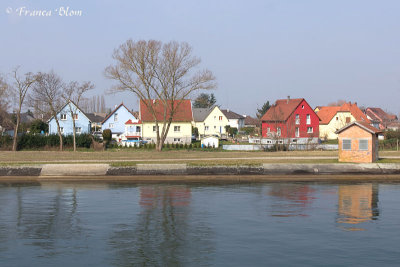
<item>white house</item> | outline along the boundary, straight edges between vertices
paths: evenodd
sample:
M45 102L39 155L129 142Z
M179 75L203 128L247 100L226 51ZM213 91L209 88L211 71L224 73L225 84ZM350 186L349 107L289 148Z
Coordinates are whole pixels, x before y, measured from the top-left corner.
M245 117L230 110L231 109L227 109L225 110L221 110L228 120L228 125L232 128L237 128L239 131L243 126L244 128L245 118Z

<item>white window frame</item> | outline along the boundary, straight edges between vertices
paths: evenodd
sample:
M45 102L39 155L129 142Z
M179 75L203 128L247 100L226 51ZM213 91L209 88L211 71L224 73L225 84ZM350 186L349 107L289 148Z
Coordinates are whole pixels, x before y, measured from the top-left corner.
M109 129L114 128L114 123L109 123L109 128L111 128Z
M300 116L301 115L297 114L295 116L295 124L298 125L300 124Z
M295 130L295 137L299 137L300 136L300 132L299 127L296 127Z
M313 133L313 127L307 127L307 133Z
M64 127L60 127L60 130L61 134L64 134Z
M205 131L208 131L209 130L209 126L205 126Z
M141 126L136 126L136 132L139 133L141 132Z
M114 113L114 122L118 122L118 113Z
M309 125L311 124L311 118L310 114L307 114L306 117L306 124Z
M60 120L64 120L62 121L67 120L67 114L66 113L62 113L61 115L60 113Z
M83 128L79 127L74 128L76 129L76 134L81 134L82 133L82 129Z
M280 137L281 135L281 127L277 127L277 136Z
M157 126L153 126L153 132L156 132L157 131L157 127L156 129ZM159 129L159 126L158 127Z
M174 138L174 142L181 142L181 138Z
M358 146L358 150L361 151L368 151L369 143L369 139L359 139L358 142L359 143ZM367 145L366 148L361 148L361 141L365 141L367 142L366 145Z
M352 139L342 139L342 150L347 151L351 151L352 149ZM350 143L349 142L350 148L345 148L345 140L347 142L348 140Z
M180 126L174 126L174 132L180 132Z

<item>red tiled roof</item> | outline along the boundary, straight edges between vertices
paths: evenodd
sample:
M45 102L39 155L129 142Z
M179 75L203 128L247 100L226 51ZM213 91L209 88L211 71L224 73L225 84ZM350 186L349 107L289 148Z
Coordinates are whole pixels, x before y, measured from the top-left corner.
M140 113L141 121L146 122L153 122L154 120L151 110L147 105L151 106L155 110L156 118L159 122L164 120L164 106L160 100L145 100L146 104L142 99L140 102ZM172 121L175 122L190 122L193 120L191 102L190 100L175 100L173 104L175 110ZM168 101L168 105L166 117L167 121L171 114L171 101Z
M136 115L131 111L122 103L114 109L111 113L106 116L102 122L102 124L112 115L122 106L126 108L136 119L137 117L138 116L134 116Z
M298 98L300 99L282 99L275 101L275 105L271 106L269 110L265 113L261 119L263 121L286 121L289 117L303 100L305 99L302 98Z
M134 124L132 125L137 124L142 124L142 122L140 119L138 122L134 122L130 119L124 124L129 124L127 125Z
M350 112L354 118L358 121L364 121L368 123L369 125L370 121L362 111L358 108L357 104L353 104L349 102L350 103L345 103L341 106L324 106L319 110L317 114L320 118L321 120L320 124L328 124L332 119L338 112Z
M340 107L338 106L322 106L324 107L320 107L320 109L317 113L318 117L321 119L320 124L328 124L337 112L339 111Z
M364 121L353 121L353 122L348 124L342 128L336 131L335 133L337 134L341 132L354 125L357 125L367 131L373 134L377 134L382 133L382 131L372 126L368 123Z
M366 109L366 111L367 115L371 117L372 119L382 121L387 121L396 120L397 118L397 116L396 115L392 115L387 113L380 108L376 108L370 107Z

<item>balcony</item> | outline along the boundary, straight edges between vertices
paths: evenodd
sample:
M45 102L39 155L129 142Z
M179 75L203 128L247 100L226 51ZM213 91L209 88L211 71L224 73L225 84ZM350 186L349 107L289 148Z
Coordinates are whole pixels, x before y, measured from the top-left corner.
M136 137L140 136L138 137L142 137L141 132L125 132L125 136L128 137L134 136Z

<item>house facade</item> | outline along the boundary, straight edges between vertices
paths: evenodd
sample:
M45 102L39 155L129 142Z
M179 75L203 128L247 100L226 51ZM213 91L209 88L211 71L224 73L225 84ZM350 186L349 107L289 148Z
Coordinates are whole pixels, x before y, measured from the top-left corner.
M75 123L76 134L81 134L85 133L86 134L91 133L91 121L86 115L76 104L70 101L63 106L57 114L57 118L60 126L60 130L63 135L73 135L73 119L71 116L71 110L72 110ZM58 130L56 120L53 116L48 122L49 126L49 134L58 134Z
M314 111L306 101L304 98L292 99L288 98L277 100L273 106L267 111L261 119L262 123L262 137L268 139L276 140L277 139L286 139L290 142L317 142L319 135L319 118Z
M190 100L176 100L173 104L175 112L172 117L172 121L166 138L165 143L184 144L190 144L192 139L192 119L193 121L192 109ZM160 101L156 100L141 100L140 105L139 116L142 123L142 139L148 142L156 143L157 139L157 132L155 120L151 111L151 107L155 111L155 115L158 122L159 131L161 133L163 129L164 111L164 105ZM171 115L171 110L168 108L166 116L167 120Z
M337 139L338 136L335 132L339 129L352 122L357 121L363 121L369 124L371 123L365 114L358 108L357 103L345 103L341 106L325 106L321 107L317 114L321 120L319 127L320 139Z
M124 133L121 137L121 144L125 146L135 146L139 145L142 139L142 128L143 126L141 121L136 121L128 120L125 124L125 129Z
M138 120L132 112L122 103L114 109L110 114L108 114L102 122L102 132L106 129L110 129L112 133L112 138L118 141L120 141L123 134L124 134L125 130L125 124L129 119L133 122L137 122Z
M244 127L245 117L239 114L234 112L229 109L221 110L221 112L225 115L228 120L228 124L231 128L235 128L239 130Z
M212 135L218 136L220 137L227 134L226 130L226 126L229 125L229 121L222 111L220 110L218 106L214 106L210 108L193 108L193 126L197 128L199 133L200 137Z
M355 121L348 124L336 132L338 135L339 157L339 162L347 162L366 163L373 162L379 159L378 150L378 136L382 131L374 127L363 121Z

